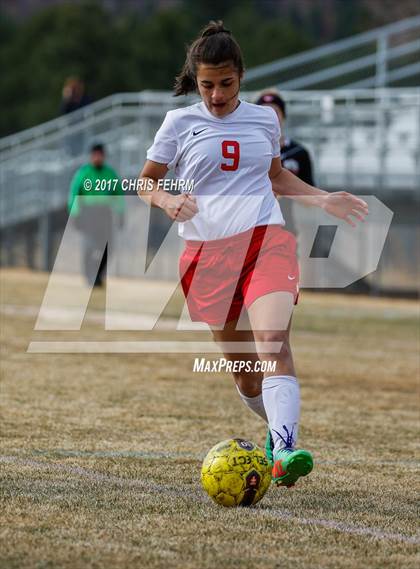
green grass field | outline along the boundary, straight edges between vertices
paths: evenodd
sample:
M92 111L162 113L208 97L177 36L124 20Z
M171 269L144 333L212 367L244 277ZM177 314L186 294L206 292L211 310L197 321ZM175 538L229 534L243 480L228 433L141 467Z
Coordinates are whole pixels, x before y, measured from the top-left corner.
M291 490L272 487L259 505L249 509L224 509L213 504L200 487L200 464L207 450L220 440L239 435L263 445L265 433L264 423L244 407L228 374L197 374L192 371L194 355L100 354L32 354L25 352L31 340L74 339L80 340L137 339L139 332L106 332L98 315L104 303L104 291L95 291L81 332L37 332L33 330L48 275L16 270L2 271L2 383L1 387L2 447L0 462L2 489L1 568L8 568L209 568L341 569L418 568L417 491L418 455L415 448L418 431L419 361L419 306L411 301L303 293L295 313L292 339L302 390L301 445L313 451L316 464L314 472Z

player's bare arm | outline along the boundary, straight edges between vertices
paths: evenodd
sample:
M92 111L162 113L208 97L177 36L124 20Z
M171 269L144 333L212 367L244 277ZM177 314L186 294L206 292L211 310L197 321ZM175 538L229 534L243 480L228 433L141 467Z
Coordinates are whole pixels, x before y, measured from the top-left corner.
M198 211L198 209L195 198L187 194L173 195L158 188L158 181L166 176L168 169L167 165L149 160L147 160L140 174L139 179L143 181L141 188L148 188L147 184L148 180L152 180L153 186L151 190L145 189L139 189L138 194L141 199L153 207L158 207L164 210L170 219L180 222L186 221L192 218Z
M273 192L278 195L299 201L306 205L323 208L327 213L345 221L352 226L356 225L353 218L363 221L368 213L368 205L364 200L344 191L334 192L330 193L305 183L291 172L282 167L280 158L277 157L272 160L269 176L272 183Z

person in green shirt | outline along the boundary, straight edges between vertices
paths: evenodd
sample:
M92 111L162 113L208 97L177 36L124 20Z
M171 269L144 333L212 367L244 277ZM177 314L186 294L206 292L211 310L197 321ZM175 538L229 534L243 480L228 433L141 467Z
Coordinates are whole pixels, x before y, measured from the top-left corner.
M105 163L105 149L103 144L96 144L91 147L90 162L80 167L74 175L71 182L68 203L69 216L74 219L76 227L83 235L83 270L89 285L98 286L102 285L107 262L108 243L112 240L114 223L117 219L120 228L123 223L125 207L125 201L120 179L115 170Z

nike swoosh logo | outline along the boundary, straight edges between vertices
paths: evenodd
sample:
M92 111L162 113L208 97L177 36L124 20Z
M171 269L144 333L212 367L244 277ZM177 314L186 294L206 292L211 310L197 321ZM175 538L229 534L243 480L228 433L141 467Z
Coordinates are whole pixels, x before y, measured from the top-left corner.
M288 279L291 280L295 280L296 278L296 276L292 276L288 275Z
M193 136L195 136L201 133L205 130L207 130L207 127L199 131L194 131L192 132Z

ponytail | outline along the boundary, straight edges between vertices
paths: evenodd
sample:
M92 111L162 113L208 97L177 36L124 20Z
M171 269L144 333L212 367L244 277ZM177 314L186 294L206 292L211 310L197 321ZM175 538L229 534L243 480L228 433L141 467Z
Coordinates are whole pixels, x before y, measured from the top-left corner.
M187 58L179 75L175 79L174 92L174 96L185 95L196 90L196 82L195 77L191 69Z

